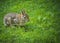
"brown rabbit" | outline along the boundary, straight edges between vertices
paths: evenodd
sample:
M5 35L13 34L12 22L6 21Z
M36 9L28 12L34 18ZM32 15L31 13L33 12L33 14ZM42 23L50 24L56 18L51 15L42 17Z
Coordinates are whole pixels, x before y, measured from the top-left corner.
M5 15L3 20L5 21L3 21L5 26L9 26L16 25L24 26L26 22L30 21L29 20L29 16L24 12L26 11L22 10L21 14L13 13L9 13L6 15Z

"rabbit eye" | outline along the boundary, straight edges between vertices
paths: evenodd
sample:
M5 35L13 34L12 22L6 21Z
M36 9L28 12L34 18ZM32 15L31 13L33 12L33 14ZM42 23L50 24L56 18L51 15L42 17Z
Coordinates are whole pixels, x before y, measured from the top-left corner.
M26 17L25 15L24 18Z

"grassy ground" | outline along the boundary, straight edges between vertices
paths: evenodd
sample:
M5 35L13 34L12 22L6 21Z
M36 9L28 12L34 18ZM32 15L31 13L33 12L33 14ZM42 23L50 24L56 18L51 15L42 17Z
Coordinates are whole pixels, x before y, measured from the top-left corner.
M60 14L59 10L60 12L59 8L60 6L59 5L59 1L53 0L47 1L49 0L36 0L38 1L34 0L28 0L30 1L26 0L15 0L17 1L13 0L6 0L2 1L2 0L0 2L0 43L60 43L58 42L60 39L59 40L60 36L59 38L60 34L59 36L60 30L60 24L59 26L60 22ZM3 18L5 14L6 16L6 12L7 13L13 12L20 13L21 9L25 8L23 9L25 9L30 18L30 21L27 23L25 24L28 25L24 28L23 26L23 28L19 27L7 27L9 28L4 27L3 22Z

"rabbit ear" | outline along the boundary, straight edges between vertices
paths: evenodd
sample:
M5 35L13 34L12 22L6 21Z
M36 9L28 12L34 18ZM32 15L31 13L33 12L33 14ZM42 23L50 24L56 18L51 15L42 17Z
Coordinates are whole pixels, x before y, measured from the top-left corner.
M26 13L25 9L22 9L21 13L24 15Z

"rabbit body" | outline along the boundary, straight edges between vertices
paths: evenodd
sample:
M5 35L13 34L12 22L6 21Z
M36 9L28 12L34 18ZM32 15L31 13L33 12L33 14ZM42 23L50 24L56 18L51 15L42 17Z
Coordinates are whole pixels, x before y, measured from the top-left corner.
M28 15L24 13L23 15L23 13L19 14L15 13L9 13L5 15L3 21L5 26L9 26L16 25L24 26L27 21L28 23L29 19Z

